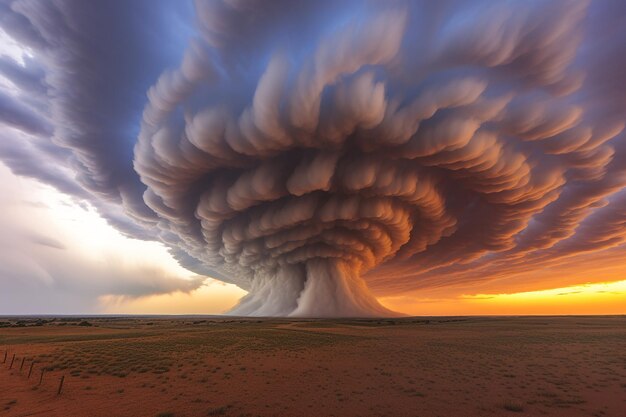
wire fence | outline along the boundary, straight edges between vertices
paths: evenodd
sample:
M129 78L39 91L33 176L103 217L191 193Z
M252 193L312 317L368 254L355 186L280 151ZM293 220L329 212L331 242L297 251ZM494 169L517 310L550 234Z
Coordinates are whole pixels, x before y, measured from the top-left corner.
M33 388L37 388L45 386L52 386L56 388L56 395L59 396L63 393L65 378L65 374L58 375L50 374L46 369L46 365L36 361L34 357L30 357L27 355L21 355L17 352L14 352L9 349L4 349L4 352L0 354L2 358L1 367L4 371L9 371L10 375L24 378L33 383Z

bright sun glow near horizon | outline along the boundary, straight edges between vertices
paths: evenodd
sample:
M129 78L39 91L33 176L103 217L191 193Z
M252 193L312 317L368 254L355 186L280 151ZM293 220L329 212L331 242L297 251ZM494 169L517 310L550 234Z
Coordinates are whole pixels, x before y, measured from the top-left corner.
M508 293L461 295L453 298L443 298L433 299L403 296L399 297L385 297L381 299L384 305L412 315L581 315L585 314L594 315L618 315L626 313L626 280L612 282L583 284L545 290Z

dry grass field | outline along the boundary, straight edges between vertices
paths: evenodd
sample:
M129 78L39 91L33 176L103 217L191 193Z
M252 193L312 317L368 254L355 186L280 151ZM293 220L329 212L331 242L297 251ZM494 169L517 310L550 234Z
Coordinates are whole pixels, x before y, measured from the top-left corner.
M0 416L143 416L152 417L217 416L560 416L626 417L626 317L615 317L413 318L386 320L303 320L200 318L0 318ZM57 394L61 378L65 377L61 393Z

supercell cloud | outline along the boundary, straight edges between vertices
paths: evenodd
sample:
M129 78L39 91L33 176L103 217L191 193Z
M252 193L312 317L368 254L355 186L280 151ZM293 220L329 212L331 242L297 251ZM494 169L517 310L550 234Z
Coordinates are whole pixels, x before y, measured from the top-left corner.
M179 261L190 270L236 284L249 292L233 310L234 315L362 316L395 314L379 304L373 294L400 294L421 289L476 284L547 266L578 254L623 247L626 236L626 41L626 5L618 1L421 2L199 1L192 5L181 2L116 1L36 2L17 0L0 4L0 24L6 36L29 51L21 64L4 56L0 62L4 91L0 91L0 116L5 144L0 147L0 158L16 173L36 178L93 204L107 220L127 235L164 242ZM67 162L62 170L53 161Z

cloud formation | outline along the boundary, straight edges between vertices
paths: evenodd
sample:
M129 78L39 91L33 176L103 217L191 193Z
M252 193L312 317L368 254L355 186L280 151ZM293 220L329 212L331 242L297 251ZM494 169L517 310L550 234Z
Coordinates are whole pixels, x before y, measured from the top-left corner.
M3 59L0 70L21 91L43 91L39 100L51 102L50 114L1 95L2 122L30 137L41 159L56 153L38 142L49 140L71 164L77 183L103 215L131 236L163 241L186 268L236 284L250 292L233 311L235 315L354 316L391 314L370 294L400 294L418 289L478 283L546 265L579 254L622 246L626 237L626 138L626 72L623 67L626 7L620 2L392 2L196 1L194 11L179 5L170 31L157 26L174 7L166 2L80 2L30 3L17 0L4 7L2 26L5 32L34 51L35 60L19 65ZM191 37L181 58L176 47L161 49L168 39L178 46ZM196 35L184 24L195 11ZM51 170L38 168L32 177L50 178ZM15 157L3 159L18 173ZM47 182L62 185L60 174ZM140 95L147 90L147 105Z
M34 193L29 181L19 181L0 164L0 205L2 212L0 219L0 299L0 314L54 314L101 313L106 306L104 301L113 297L119 300L141 300L152 295L193 292L203 284L205 277L195 276L186 279L184 274L162 262L156 262L147 255L166 255L165 250L158 251L152 243L142 241L143 247L128 244L128 240L112 232L115 245L108 245L104 242L94 242L95 239L107 240L107 236L98 232L98 225L93 224L94 219L99 220L96 214L90 214L73 203L71 199L42 187ZM74 222L89 233L80 233L71 228ZM141 253L124 251L125 247L139 249ZM59 200L45 198L47 194L58 196Z

